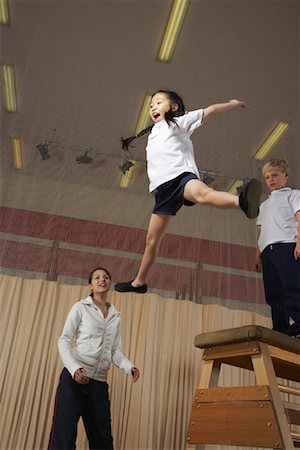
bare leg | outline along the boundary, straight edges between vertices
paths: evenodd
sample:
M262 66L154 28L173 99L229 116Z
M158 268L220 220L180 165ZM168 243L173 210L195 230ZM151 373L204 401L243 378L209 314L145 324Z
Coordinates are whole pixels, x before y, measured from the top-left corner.
M150 219L149 224L146 240L146 244L144 252L138 273L136 277L131 284L135 287L143 285L146 281L147 276L149 271L155 260L158 253L161 241L166 231L168 225L172 217L168 215L162 215L152 214Z
M230 193L221 191L217 191L208 186L204 183L202 181L193 179L193 180L188 181L186 185L185 184L184 195L185 199L194 202L214 206L218 208L239 208L239 200L238 196Z
M261 183L257 180L253 179L246 182L239 196L226 192L214 190L201 181L193 179L186 183L184 190L184 198L190 201L206 205L211 205L218 208L231 208L236 209L241 208L248 218L252 219L258 216L259 208L259 203L261 191ZM125 282L116 283L115 290L121 292L134 292L143 294L148 291L146 281L149 271L155 260L158 253L161 241L165 233L172 216L164 215L152 214L150 219L146 241L146 245L138 273L134 280Z

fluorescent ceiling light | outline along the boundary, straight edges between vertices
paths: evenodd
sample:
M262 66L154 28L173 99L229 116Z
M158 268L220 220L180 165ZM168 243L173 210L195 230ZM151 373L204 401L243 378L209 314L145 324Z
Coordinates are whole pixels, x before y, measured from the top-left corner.
M160 49L158 57L159 61L164 62L170 62L172 58L176 43L180 33L183 23L189 4L189 0L173 0L173 5L165 32Z
M243 185L244 181L241 179L236 179L231 185L229 189L228 188L228 192L236 195L238 192L238 188Z
M135 131L135 135L136 135L150 124L151 119L149 113L152 96L147 94L144 99L144 101L140 113L137 123ZM132 180L133 176L136 166L136 161L130 159L126 162L133 165L124 171L123 172L121 177L119 186L123 188L128 188ZM120 167L122 168L124 166L124 165Z
M14 66L9 64L2 64L1 68L2 70L3 91L4 103L4 108L6 112L16 112L17 110L16 94L15 85L15 81Z
M13 164L16 169L21 169L23 166L22 156L22 152L21 139L17 137L11 137L10 140L13 157Z
M0 0L0 24L3 25L9 25L9 18L8 1L6 0Z
M279 121L266 139L263 143L259 148L255 154L255 159L258 160L262 160L271 152L275 145L276 145L286 132L289 127L289 124L285 122L281 121Z
M152 97L152 96L147 94L144 99L144 100L140 113L138 121L136 127L135 134L139 134L138 133L149 125L151 120L149 112L150 112L150 105Z
M136 161L134 160L130 160L130 161L132 164L132 166L122 174L120 181L120 184L119 184L121 188L128 188L130 184L133 177L133 174L135 170L136 166Z

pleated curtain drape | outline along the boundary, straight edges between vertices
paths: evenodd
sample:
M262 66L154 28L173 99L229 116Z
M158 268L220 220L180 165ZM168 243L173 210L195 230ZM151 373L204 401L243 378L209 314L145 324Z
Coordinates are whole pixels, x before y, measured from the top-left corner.
M111 291L108 299L122 312L122 348L125 355L141 370L140 380L134 384L126 374L115 367L111 368L109 377L114 443L116 450L182 450L187 448L185 441L187 428L194 391L198 384L201 367L201 350L194 347L194 337L199 333L251 324L271 326L270 318L251 312L228 309L218 305L205 305L171 299L164 299L154 294L140 295L130 294L126 295ZM0 330L0 401L1 405L0 424L0 450L43 450L47 448L52 418L55 392L62 367L57 350L57 340L61 332L67 314L72 304L88 294L88 288L83 286L65 285L43 280L34 280L0 275L0 305L1 309ZM252 372L227 367L221 371L221 383L241 385L253 377ZM88 445L82 423L78 425L77 450L87 450Z

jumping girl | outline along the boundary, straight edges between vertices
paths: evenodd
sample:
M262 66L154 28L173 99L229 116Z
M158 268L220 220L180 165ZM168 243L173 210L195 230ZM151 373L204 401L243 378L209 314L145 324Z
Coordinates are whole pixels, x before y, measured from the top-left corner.
M145 249L138 273L132 281L116 283L115 290L122 292L146 293L147 289L146 279L149 271L154 262L159 250L160 244L169 224L171 219L183 205L192 206L196 203L210 205L219 208L241 208L248 218L252 219L258 216L261 184L258 180L253 179L245 183L239 196L226 192L216 191L201 181L198 169L195 161L193 145L190 138L193 132L205 121L213 115L239 107L247 108L246 103L235 98L225 103L214 104L202 109L186 112L183 102L179 95L172 91L166 90L159 90L153 94L150 109L150 116L154 124L142 131L137 135L123 140L123 148L127 148L132 140L150 132L146 149L147 157L147 171L150 182L149 190L155 197L155 205L149 223Z

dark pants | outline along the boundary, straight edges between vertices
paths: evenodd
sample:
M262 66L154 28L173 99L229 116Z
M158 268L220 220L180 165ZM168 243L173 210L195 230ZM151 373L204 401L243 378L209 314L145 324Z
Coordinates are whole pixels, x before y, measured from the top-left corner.
M71 376L66 368L62 372L56 394L52 428L50 436L48 450L74 450L77 434L77 425L80 417L82 417L87 435L90 450L113 450L113 443L111 429L110 404L108 393L108 387L107 383L93 380L84 385L78 384Z
M300 260L295 260L294 255L295 243L278 243L270 245L261 253L261 257L263 270L263 277L266 301L271 306L273 325L273 329L293 336L300 335ZM290 325L290 318L295 322Z

